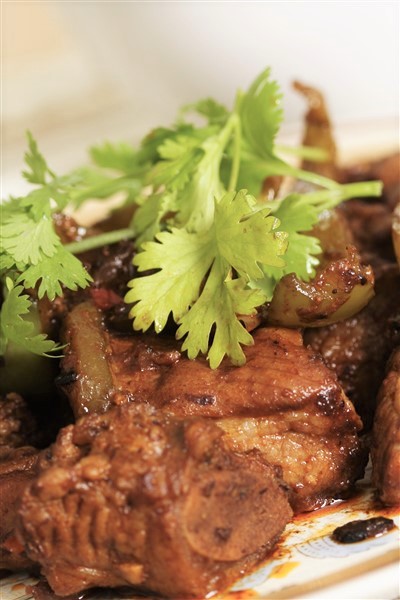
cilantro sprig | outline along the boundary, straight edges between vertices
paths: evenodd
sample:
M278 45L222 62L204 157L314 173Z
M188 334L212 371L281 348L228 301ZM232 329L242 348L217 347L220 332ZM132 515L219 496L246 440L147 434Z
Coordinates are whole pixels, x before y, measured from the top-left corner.
M183 340L182 348L193 359L199 354L207 355L211 367L216 369L226 355L236 366L244 363L245 357L241 346L254 343L242 324L241 316L254 315L258 307L271 299L277 282L286 274L294 272L302 279L309 280L315 273L321 251L320 242L306 233L316 224L322 211L335 206L348 197L380 195L381 185L375 182L343 186L317 174L309 173L284 162L278 155L275 139L282 120L281 97L277 84L271 80L268 68L255 81L246 93L239 93L232 112L209 99L185 108L176 129L164 136L158 147L158 156L145 181L152 189L137 211L133 221L141 246L134 262L143 276L132 280L125 300L133 305L130 312L135 329L145 331L152 326L160 333L171 314L178 327L176 337ZM320 188L314 193L292 195L270 205L259 196L263 181L269 175L289 175L312 183ZM193 128L184 120L188 111L195 111L208 121L204 127Z
M108 191L121 190L121 183L102 174L94 177L92 172L89 178L87 171L77 171L59 178L50 168L40 152L32 134L28 131L28 150L24 156L26 168L23 172L25 179L36 187L24 197L14 198L1 203L0 253L0 275L2 282L4 300L1 310L0 341L0 354L4 354L9 341L35 354L44 355L59 352L60 346L48 338L45 334L36 332L32 319L33 300L29 290L36 289L36 294L39 299L46 297L51 301L62 295L65 288L75 291L79 288L85 288L92 280L80 260L64 245L54 226L53 213L62 212L69 206L77 206L82 202L82 197L91 198L95 196L101 180L103 195L106 186ZM124 237L133 237L133 231L124 231ZM101 238L104 243L113 235ZM118 233L115 240L121 239L121 232ZM101 241L98 237L97 244Z
M7 294L2 306L0 332L0 355L5 353L8 343L11 342L35 354L49 356L53 353L57 353L61 350L61 346L48 339L45 334L36 332L34 323L27 319L31 309L31 301L28 295L24 293L24 289L22 285L15 285L10 278L7 278L6 283Z
M242 323L241 317L254 314L259 306L271 299L277 282L288 272L308 281L315 273L321 251L319 240L307 234L318 221L321 212L350 197L375 196L381 193L380 182L371 182L342 185L319 175L294 167L283 160L275 139L283 118L280 90L266 68L245 93L239 91L231 111L210 98L184 107L172 128L159 127L144 138L137 150L127 143L114 144L107 142L89 150L94 166L81 168L59 178L49 167L32 136L28 134L29 149L25 156L26 169L22 174L35 188L26 197L12 199L2 205L2 228L0 238L0 275L3 281L4 297L0 338L0 350L4 352L9 340L35 353L47 355L58 349L57 345L42 334L34 334L28 318L32 304L28 290L35 288L38 297L53 299L63 294L63 289L77 290L90 284L91 279L75 254L123 239L134 238L137 251L134 261L139 274L129 285L125 300L129 305L134 329L162 331L171 315L177 326L176 335L190 358L206 354L211 367L216 368L226 355L236 366L244 363L243 346L254 342ZM121 192L124 202L134 204L133 218L124 228L63 245L54 227L53 214L73 207L78 208L90 198L107 198ZM289 175L315 184L316 192L292 195L270 203L259 195L264 179L272 175ZM324 159L318 149L300 148L292 152ZM190 119L193 112L204 121L196 126Z
M240 344L250 343L251 338L244 328L237 315L254 313L256 308L266 300L266 296L259 290L252 290L247 284L249 276L256 279L263 275L259 263L282 268L285 264L282 258L287 246L287 234L277 231L279 220L269 215L270 210L252 212L253 198L242 191L226 193L219 202L215 202L215 214L211 227L198 233L176 228L157 234L155 242L143 243L143 251L136 255L134 262L140 271L159 269L156 273L135 279L130 282L131 289L126 298L128 302L135 303L131 313L135 320L135 327L146 330L154 323L157 333L163 329L171 311L175 322L180 324L177 333L178 340L186 336L183 347L193 359L199 352L207 353L211 331L215 334L210 357L211 364L215 366L220 363L224 355L228 354L236 364L241 364L245 358Z

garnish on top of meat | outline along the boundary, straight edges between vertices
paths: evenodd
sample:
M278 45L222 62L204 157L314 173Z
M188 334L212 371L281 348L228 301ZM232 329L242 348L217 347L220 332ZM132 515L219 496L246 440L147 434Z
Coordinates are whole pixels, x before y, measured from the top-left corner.
M216 368L227 355L235 366L244 363L243 347L254 342L240 319L254 315L259 307L272 299L276 284L286 275L293 273L301 280L308 281L314 276L321 252L320 242L310 232L322 212L349 198L380 195L381 186L378 181L358 182L343 185L322 175L292 166L280 157L291 149L277 147L275 139L282 121L281 95L267 68L244 93L240 92L231 111L209 99L185 108L180 119L171 129L158 128L146 137L137 151L126 144L106 144L91 151L98 169L82 169L59 178L51 170L30 133L24 177L37 187L24 198L13 198L3 204L3 226L1 232L1 273L5 294L0 335L0 353L5 354L9 341L37 354L58 353L62 348L34 328L25 318L32 308L29 290L35 287L38 298L48 297L50 301L62 295L65 288L75 291L90 285L91 277L75 254L133 237L137 251L133 261L141 275L131 279L126 297L135 329L145 331L152 326L158 334L172 317L177 326L176 335L190 358L206 354L212 368ZM134 205L133 217L126 227L82 239L78 228L78 241L64 244L53 222L53 214L81 205L89 198L107 198L118 191L124 193L126 200ZM266 177L292 176L321 188L305 193L298 191L270 202L261 194ZM369 296L366 285L351 306L353 312L364 306ZM205 119L205 126L194 126L187 115L191 110ZM299 148L300 154L321 157L321 150Z

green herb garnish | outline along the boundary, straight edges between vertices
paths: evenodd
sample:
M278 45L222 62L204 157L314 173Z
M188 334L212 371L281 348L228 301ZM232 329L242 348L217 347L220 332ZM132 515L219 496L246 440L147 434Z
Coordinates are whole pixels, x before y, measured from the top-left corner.
M131 280L126 297L135 329L145 331L151 327L160 333L171 314L177 325L177 339L183 339L182 347L192 359L200 353L208 356L210 366L215 369L226 355L237 366L246 360L241 346L253 343L241 320L241 316L254 314L259 306L270 300L277 282L288 272L308 281L315 273L321 248L318 239L305 234L318 222L321 212L353 196L378 196L381 192L381 183L373 182L341 185L327 178L295 168L280 157L275 139L282 121L281 98L278 87L266 69L244 94L239 92L231 112L210 98L183 108L174 128L157 128L144 139L137 151L128 144L106 143L90 150L94 168L83 168L63 177L57 177L49 168L30 134L24 175L36 188L25 197L12 199L2 204L1 273L4 284L5 298L2 311L1 348L4 353L8 340L18 343L33 352L47 354L58 348L52 341L33 336L25 317L31 300L25 290L36 287L38 298L46 296L51 300L61 295L63 287L74 290L89 285L90 277L74 254L134 236L137 251L134 262L143 275ZM117 192L123 192L125 202L135 204L134 219L123 229L64 245L54 229L52 214L79 205L92 198L106 198ZM288 175L316 184L316 192L292 195L270 204L259 195L264 179L272 175ZM191 123L188 115L195 112L206 122L201 127ZM299 149L299 153L319 153L309 149Z

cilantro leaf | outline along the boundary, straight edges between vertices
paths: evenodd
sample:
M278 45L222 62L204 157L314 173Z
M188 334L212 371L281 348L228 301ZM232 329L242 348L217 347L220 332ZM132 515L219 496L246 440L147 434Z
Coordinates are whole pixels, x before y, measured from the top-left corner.
M203 153L199 145L198 140L187 136L180 136L175 139L167 139L159 148L159 152L161 160L150 170L145 180L145 184L152 185L156 187L164 186L169 190L181 190L187 184Z
M44 217L38 221L34 219L27 213L21 213L17 220L10 216L4 220L1 230L1 236L0 243L2 248L14 259L16 263L21 263L37 265L43 255L50 257L54 255L57 247L61 242L54 230L51 219Z
M54 175L48 166L46 161L41 153L39 152L37 144L32 135L28 130L27 134L29 149L25 154L24 158L29 170L23 171L23 175L28 182L42 185L46 185L46 176L54 177Z
M318 222L320 211L310 203L304 203L301 196L293 194L288 196L278 203L278 207L273 211L275 216L284 224L285 230L288 234L288 246L285 255L285 266L278 268L273 266L264 267L264 272L268 279L267 285L272 291L276 283L285 275L291 273L296 273L299 278L308 281L315 273L315 268L319 263L318 255L322 252L319 240L311 236L304 233L311 230L313 226Z
M23 271L16 281L23 282L26 288L33 288L40 282L38 289L38 298L41 299L46 295L50 300L54 300L56 296L63 296L62 286L75 291L79 288L84 288L93 280L85 269L80 260L60 245L51 257L45 256L37 264L33 264Z
M224 190L219 177L219 161L222 160L222 146L218 137L214 137L204 142L202 146L204 153L198 164L198 168L188 183L187 187L177 200L178 209L176 219L180 226L184 226L190 231L206 230L212 222L214 217L214 199L220 197Z
M3 250L0 254L0 274L3 276L14 267L15 263L15 261L13 257L9 255L4 251Z
M221 130L207 138L201 145L204 154L198 164L197 168L185 189L177 199L178 209L176 219L180 226L184 226L190 231L199 231L206 230L213 224L215 199L219 200L226 190L220 176L220 169L225 150L237 126L237 118L234 113Z
M240 100L239 114L241 119L242 125L243 136L247 143L257 156L268 158L272 154L274 140L283 119L283 111L281 107L282 96L276 82L271 80L270 75L270 69L268 68L261 73L251 85L248 91Z
M24 289L22 285L13 286L11 279L7 279L8 292L3 303L1 313L0 336L0 353L4 354L6 348L9 341L13 342L18 345L35 354L42 355L49 355L60 350L61 346L48 339L45 334L36 332L34 324L27 319L29 315L32 304L28 295L23 293Z
M255 198L247 194L244 189L236 193L226 193L220 202L216 203L215 212L214 233L218 247L218 251L240 276L250 279L256 279L262 277L262 271L259 264L279 267L285 266L285 261L282 257L285 253L287 246L287 232L277 231L281 222L274 216L270 216L270 209L268 208L256 211L252 210L256 203Z
M103 144L92 147L89 152L92 159L95 164L102 168L116 170L128 174L132 173L137 165L137 152L130 144L123 142L118 143L104 142Z
M207 231L193 232L177 228L159 233L156 237L157 241L144 243L141 252L135 256L134 261L140 272L157 269L156 273L136 278L129 283L130 289L126 296L126 302L134 304L130 312L134 328L146 331L153 323L157 333L164 328L170 314L179 325L177 336L182 337L187 334L183 347L191 358L201 352L205 353L210 344L210 336L214 334L209 356L211 367L216 368L226 353L235 364L241 364L245 358L239 344L252 342L236 314L254 314L255 308L266 300L263 292L246 287L250 277L258 278L264 276L260 265L284 266L284 262L281 257L286 249L286 234L277 230L280 221L269 214L269 210L251 212L256 200L242 191L226 193L219 202L215 201L215 216L213 224ZM239 276L232 277L235 271Z
M78 208L88 200L97 200L106 199L120 192L124 192L124 198L121 199L121 205L124 203L131 203L140 193L142 186L141 180L134 176L126 176L114 177L101 171L90 168L81 168L75 172L81 177L81 184L75 188L69 191L68 205L76 209Z
M238 102L243 136L242 143L240 171L238 178L238 187L246 187L253 195L259 195L264 178L274 175L279 175L295 177L330 189L340 187L337 183L327 178L317 174L308 172L289 164L276 156L275 138L283 119L283 111L281 107L282 96L276 82L271 79L270 69L266 69L254 81L247 92L239 97Z
M154 323L155 331L159 332L166 326L170 312L177 323L198 295L204 278L213 261L213 249L210 241L209 234L192 234L183 229L174 228L169 231L165 231L156 235L157 242L145 242L142 246L142 251L135 256L134 261L140 271L159 269L156 273L131 280L128 285L131 289L126 295L126 302L135 304L130 313L134 320L134 328L145 331Z
M238 315L251 315L256 313L255 308L265 301L265 295L259 290L250 290L243 279L223 279L225 270L223 261L217 259L213 264L205 285L199 298L193 306L182 318L176 335L178 339L186 337L182 345L182 350L187 351L189 358L196 358L199 353L208 354L209 366L214 369L218 367L225 356L229 357L234 365L239 366L245 363L245 356L241 346L254 344L253 339L240 321Z
M157 233L160 229L161 223L165 222L172 212L174 224L192 231L207 229L214 219L214 198L222 195L224 190L219 171L225 148L229 142L237 119L233 115L223 128L208 127L196 130L190 128L191 134L175 132L171 138L165 136L158 148L159 161L152 166L144 180L144 184L152 188L154 193L142 198L133 222L140 243L148 238L148 234ZM151 223L151 212L147 204L157 208L153 215L153 223Z
M193 111L206 118L209 124L220 124L224 125L229 117L229 112L226 107L211 98L206 98L195 103L184 106L181 110L181 114L184 115L189 112Z
M56 210L62 210L68 204L73 193L82 183L82 179L76 172L59 178L51 171L40 152L32 134L28 132L28 142L29 148L25 156L25 161L28 168L23 174L29 181L38 186L24 197L11 199L2 204L2 226L0 230L0 270L4 285L4 301L1 308L2 334L1 351L5 352L8 340L34 353L43 354L53 351L59 347L44 335L37 332L28 318L31 306L31 302L24 290L38 286L38 295L40 299L46 294L51 300L63 294L62 286L75 290L79 287L86 287L91 279L80 261L63 247L61 240L54 227L53 214Z
M199 130L195 128L192 124L181 122L172 128L160 127L154 129L144 137L140 145L137 155L137 163L142 166L149 168L157 162L160 158L159 149L166 140L170 139L172 140L179 136L193 136L195 137L199 135Z
M162 222L168 214L176 212L176 192L165 192L154 193L140 206L136 209L132 222L133 228L136 234L137 245L140 247L144 241L148 241L154 239L157 233L161 230Z

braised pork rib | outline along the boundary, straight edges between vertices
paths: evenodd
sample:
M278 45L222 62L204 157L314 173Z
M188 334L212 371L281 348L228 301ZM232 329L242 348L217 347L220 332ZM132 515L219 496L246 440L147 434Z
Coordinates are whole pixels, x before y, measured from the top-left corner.
M400 346L393 353L389 362L386 377L379 391L377 407L373 430L371 454L373 469L373 481L378 490L379 496L385 504L395 505L400 503Z
M118 404L145 402L179 417L198 416L212 418L226 432L227 442L233 450L247 451L257 448L268 462L282 469L283 480L289 485L291 504L295 512L313 509L346 492L363 471L366 453L358 434L362 424L353 407L344 394L336 377L313 352L304 347L300 332L282 328L260 328L254 334L255 345L246 348L246 364L238 369L226 361L214 372L203 359L190 360L179 351L179 347L173 338L143 334L117 335L106 329L99 313L91 303L84 303L74 308L67 317L65 337L69 349L63 363L64 372L74 375L64 388L78 415L84 410L101 411L96 394L100 388L105 399L103 410L107 410L111 403ZM89 334L92 340L90 347L99 348L97 356L93 350L90 354L91 367L85 370Z
M33 567L33 562L26 556L23 546L15 538L15 527L19 499L26 486L35 478L39 452L33 445L40 441L41 435L37 428L37 424L31 412L22 397L14 393L10 393L0 399L0 540L0 569L9 570L15 570Z
M31 559L39 564L53 590L61 596L96 586L134 585L175 598L204 598L208 593L225 587L263 558L276 541L292 514L285 489L273 468L267 465L256 451L246 456L226 449L223 433L211 420L198 418L177 419L143 405L128 404L101 415L91 415L62 430L57 441L41 462L38 477L26 490L21 503L19 534Z

